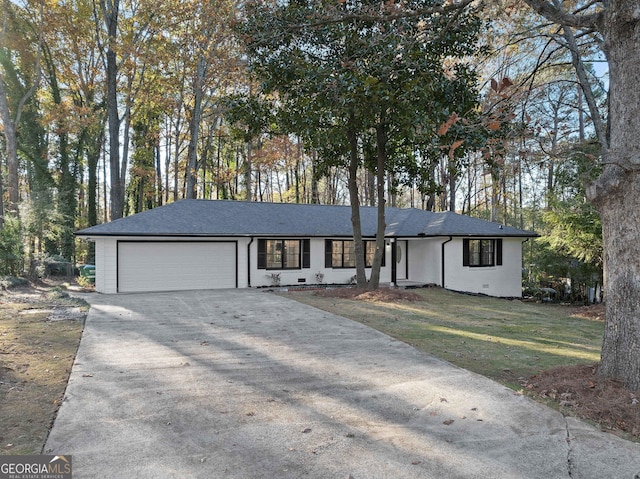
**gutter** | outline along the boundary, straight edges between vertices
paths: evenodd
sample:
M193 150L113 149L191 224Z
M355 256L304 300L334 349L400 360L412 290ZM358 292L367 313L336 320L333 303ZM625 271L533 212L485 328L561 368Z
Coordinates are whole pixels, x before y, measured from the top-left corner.
M441 273L442 287L444 290L445 286L445 245L450 242L452 241L453 237L449 235L449 239L445 241L441 244Z
M247 246L247 265L248 263L247 270L248 286L250 289L251 285L251 253L250 255L251 250L251 246L254 241L254 237L250 235L250 241Z

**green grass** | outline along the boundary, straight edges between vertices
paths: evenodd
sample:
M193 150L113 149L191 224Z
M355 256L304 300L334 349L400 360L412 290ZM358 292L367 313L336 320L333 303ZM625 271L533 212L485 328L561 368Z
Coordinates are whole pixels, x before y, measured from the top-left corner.
M528 378L542 371L558 366L566 366L599 361L604 322L571 315L576 310L566 306L525 302L459 294L439 289L413 290L425 301L389 303L320 297L310 292L297 292L288 294L291 298L365 324L393 337L410 344L420 350L450 362L458 366L494 379L516 389L520 388L520 378Z

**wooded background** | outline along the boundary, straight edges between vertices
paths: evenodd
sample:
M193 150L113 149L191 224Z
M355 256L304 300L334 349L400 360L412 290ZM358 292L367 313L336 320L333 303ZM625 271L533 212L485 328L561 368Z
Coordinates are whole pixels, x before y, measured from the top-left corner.
M360 204L377 205L381 185L388 205L452 211L538 232L543 238L525 243L524 273L527 287L551 286L561 289L565 278L571 278L574 298L583 300L602 280L603 257L600 216L586 199L585 186L601 174L600 153L607 140L608 81L601 36L596 30L551 24L519 1L469 2L447 9L452 2L299 1L284 5L267 2L136 0L4 1L0 45L1 194L0 275L23 275L35 261L56 257L76 263L92 262L90 245L73 239L76 230L186 198L337 204L349 203L349 131L353 131L358 164L355 177ZM566 9L579 12L594 2L564 1ZM384 133L384 167L380 176L378 137Z

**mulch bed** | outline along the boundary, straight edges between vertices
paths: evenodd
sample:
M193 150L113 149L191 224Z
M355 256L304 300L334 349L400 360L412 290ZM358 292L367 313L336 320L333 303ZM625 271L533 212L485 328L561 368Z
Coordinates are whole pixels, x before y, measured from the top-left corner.
M376 290L371 290L355 288L349 288L345 287L341 288L328 289L316 291L314 294L318 296L346 299L385 302L414 301L424 301L424 298L416 293L401 289L389 288L380 288Z
M640 392L633 393L620 381L603 378L597 375L597 364L555 368L545 371L529 379L525 384L525 389L532 395L544 399L550 399L579 417L593 421L599 424L602 429L609 430L618 429L634 436L640 438Z
M580 317L600 321L605 321L605 306L604 302L599 304L589 305L585 306L575 307L572 316Z

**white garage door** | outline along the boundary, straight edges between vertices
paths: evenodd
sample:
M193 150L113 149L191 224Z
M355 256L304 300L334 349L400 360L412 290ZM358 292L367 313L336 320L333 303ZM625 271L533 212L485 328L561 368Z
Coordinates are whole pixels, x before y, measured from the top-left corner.
M236 252L237 246L235 242L118 242L118 292L169 291L203 289L236 288Z

